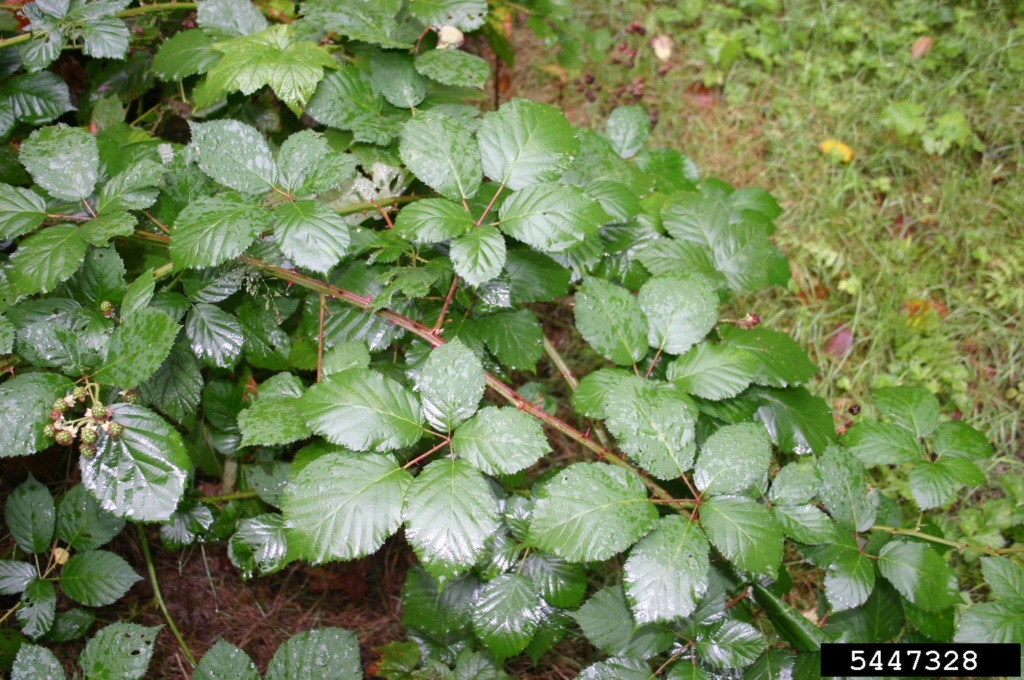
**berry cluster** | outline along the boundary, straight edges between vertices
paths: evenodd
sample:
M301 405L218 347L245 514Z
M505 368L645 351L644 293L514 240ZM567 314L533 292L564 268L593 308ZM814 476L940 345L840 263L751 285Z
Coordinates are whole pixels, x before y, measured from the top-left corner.
M98 385L87 383L75 387L71 393L55 401L50 408L49 417L52 422L44 427L44 436L53 439L62 446L71 446L77 437L79 441L79 450L82 456L90 458L96 454L100 431L104 432L112 439L118 439L124 432L124 425L113 420L111 410L99 400ZM121 391L120 395L125 403L137 403L140 394L135 390ZM81 416L76 418L72 410L80 405L84 405L88 398L90 404Z

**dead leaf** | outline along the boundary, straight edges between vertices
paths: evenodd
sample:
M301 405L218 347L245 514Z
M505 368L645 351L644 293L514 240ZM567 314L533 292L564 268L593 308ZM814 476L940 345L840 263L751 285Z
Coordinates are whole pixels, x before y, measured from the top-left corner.
M672 37L667 35L662 35L652 38L650 44L657 59L662 62L667 62L671 57L673 52L674 46Z
M827 340L825 348L827 353L837 358L843 358L849 353L853 345L853 339L852 330L844 324L839 324Z
M911 52L912 60L916 61L926 56L931 50L933 46L933 39L929 36L923 36L914 43Z
M854 152L849 146L840 141L831 138L823 141L819 144L819 150L825 155L837 161L844 163L850 163L854 157Z

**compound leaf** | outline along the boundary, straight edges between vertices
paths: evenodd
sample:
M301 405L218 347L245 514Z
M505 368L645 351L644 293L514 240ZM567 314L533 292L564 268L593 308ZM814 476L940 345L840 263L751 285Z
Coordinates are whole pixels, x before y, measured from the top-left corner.
M35 580L26 586L22 594L20 605L16 612L16 618L22 625L22 633L33 639L37 639L48 632L54 623L56 610L56 593L52 582L47 580Z
M11 267L8 271L11 281L22 295L30 295L40 292L49 292L76 272L86 255L87 245L80 229L72 226L59 224L39 231L22 241L10 259Z

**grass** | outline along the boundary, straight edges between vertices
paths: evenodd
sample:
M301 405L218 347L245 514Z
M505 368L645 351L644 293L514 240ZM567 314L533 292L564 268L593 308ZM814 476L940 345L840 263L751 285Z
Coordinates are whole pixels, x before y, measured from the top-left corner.
M1024 8L998 2L949 3L817 2L810 0L706 2L699 13L685 16L693 1L670 5L623 0L587 1L573 4L573 15L594 31L582 42L599 48L576 64L518 31L519 60L510 93L558 102L576 123L597 128L614 106L637 103L658 118L650 143L677 148L692 157L705 176L717 176L737 186L758 184L771 190L784 209L775 242L789 255L794 275L788 289L736 301L736 313L757 312L769 327L788 330L809 349L822 370L812 389L829 401L842 428L850 405L863 403L869 414L871 388L898 383L923 385L937 394L947 412L987 432L997 451L987 470L998 483L982 493L984 499L1005 499L1017 524L1024 521L1024 493L1017 493L1024 467L1024 199ZM910 131L886 123L887 107L920 106ZM848 144L855 156L848 165L822 154L817 145L827 138ZM670 36L675 47L668 62L658 61L649 43L654 36ZM961 139L939 154L925 146L942 142L942 134ZM931 51L915 59L914 48L925 35L931 39ZM969 128L942 126L961 115ZM632 64L619 45L637 52Z

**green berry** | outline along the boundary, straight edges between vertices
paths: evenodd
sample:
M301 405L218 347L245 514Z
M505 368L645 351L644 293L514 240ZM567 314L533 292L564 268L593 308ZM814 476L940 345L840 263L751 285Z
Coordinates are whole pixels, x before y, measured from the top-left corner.
M115 307L113 303L107 300L105 300L100 303L99 308L100 312L106 317L114 316Z
M124 426L122 424L115 422L110 422L108 429L108 433L110 437L115 439L119 437L123 434L124 430Z
M55 427L51 424L46 424L43 429L43 433L44 437L51 439L56 438L57 431Z
M80 451L81 455L85 458L92 458L96 453L97 449L95 444L84 443L80 445Z
M132 389L126 391L123 395L124 401L129 404L137 404L140 398L140 393L136 389Z
M52 409L63 413L67 411L68 407L67 403L62 399L58 399L52 404Z
M71 432L66 430L61 430L56 433L55 438L58 444L65 446L70 446L73 442L74 438Z
M106 419L109 414L108 409L102 404L98 402L93 404L91 411L92 411L92 417L97 420L102 420Z
M88 444L92 444L96 442L98 438L98 434L96 430L90 427L86 427L81 430L80 434L80 438L82 442Z
M88 394L86 388L82 386L79 386L74 388L72 395L73 398L78 401L83 401Z

